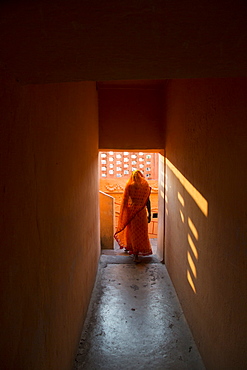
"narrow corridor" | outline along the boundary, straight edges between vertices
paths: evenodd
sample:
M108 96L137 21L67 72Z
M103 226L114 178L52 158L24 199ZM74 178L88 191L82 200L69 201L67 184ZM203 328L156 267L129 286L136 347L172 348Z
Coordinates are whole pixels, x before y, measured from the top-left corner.
M133 369L174 370L203 370L204 366L184 317L183 313L165 266L159 262L156 256L142 257L140 264L135 264L132 257L120 251L104 251L101 257L97 279L93 293L74 366L74 370L84 369L89 370Z

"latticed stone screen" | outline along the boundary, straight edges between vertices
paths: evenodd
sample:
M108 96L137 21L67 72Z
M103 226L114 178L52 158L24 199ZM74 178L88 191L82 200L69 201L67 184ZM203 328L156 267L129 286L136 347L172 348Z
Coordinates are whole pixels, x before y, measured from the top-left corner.
M109 152L100 152L100 178L126 178L130 177L131 173L136 170L141 170L147 180L156 180L158 176L158 157L157 153L135 152L115 152L111 151Z

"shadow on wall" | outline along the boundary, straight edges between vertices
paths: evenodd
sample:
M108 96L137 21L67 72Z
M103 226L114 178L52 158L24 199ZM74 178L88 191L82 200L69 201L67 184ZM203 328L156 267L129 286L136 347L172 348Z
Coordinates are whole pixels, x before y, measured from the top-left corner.
M181 252L180 256L184 256L184 251L183 246L187 245L186 261L181 261L186 263L186 276L187 282L194 293L197 294L198 264L200 256L200 225L204 222L208 215L208 202L202 195L184 176L167 158L166 160L167 167L166 180L166 194L165 198L166 206L166 217L168 222L170 216L177 220L176 225L179 232L176 236L177 239L173 242ZM176 183L176 189L175 191L173 185L175 179ZM166 225L169 233L169 221ZM189 208L185 206L189 203Z

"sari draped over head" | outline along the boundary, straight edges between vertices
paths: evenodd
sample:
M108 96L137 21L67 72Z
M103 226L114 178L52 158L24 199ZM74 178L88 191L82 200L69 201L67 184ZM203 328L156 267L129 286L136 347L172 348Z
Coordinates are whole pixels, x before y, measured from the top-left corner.
M129 254L139 254L146 255L153 254L148 236L148 225L146 205L150 195L151 189L148 183L140 171L134 171L126 185L121 204L117 229L114 236L121 248L126 248L129 252Z

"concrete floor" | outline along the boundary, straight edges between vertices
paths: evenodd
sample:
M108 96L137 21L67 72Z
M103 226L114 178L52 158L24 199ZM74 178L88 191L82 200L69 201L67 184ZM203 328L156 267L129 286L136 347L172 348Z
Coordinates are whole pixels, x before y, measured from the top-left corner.
M101 257L98 274L74 366L74 370L84 369L97 370L127 369L180 370L186 369L191 370L201 370L205 369L184 317L183 313L165 266L159 262L156 256L142 257L140 264L135 264L132 257L121 251L104 251Z

